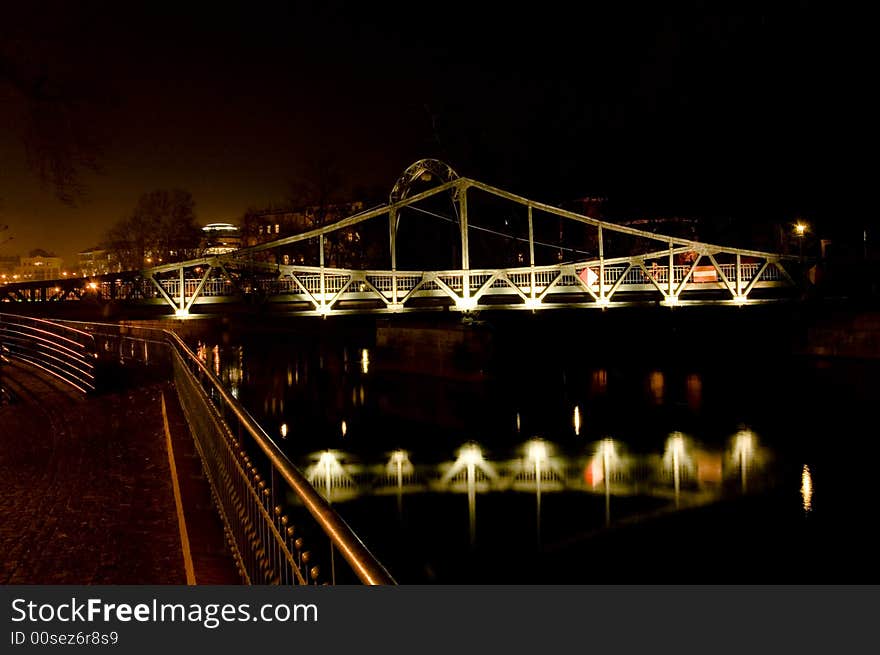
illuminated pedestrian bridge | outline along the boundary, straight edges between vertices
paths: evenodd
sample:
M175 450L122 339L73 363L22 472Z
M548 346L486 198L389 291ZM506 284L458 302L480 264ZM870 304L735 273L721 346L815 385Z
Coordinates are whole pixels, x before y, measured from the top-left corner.
M31 302L92 301L164 306L177 316L186 316L203 305L280 303L286 311L325 316L348 313L395 313L444 309L465 312L481 310L543 310L555 308L605 308L649 303L673 306L692 304L740 305L791 298L802 275L802 261L787 255L716 245L616 224L517 195L479 181L459 176L447 165L435 160L420 160L409 167L392 190L388 203L303 232L217 255L92 278L18 283L0 287L0 302Z

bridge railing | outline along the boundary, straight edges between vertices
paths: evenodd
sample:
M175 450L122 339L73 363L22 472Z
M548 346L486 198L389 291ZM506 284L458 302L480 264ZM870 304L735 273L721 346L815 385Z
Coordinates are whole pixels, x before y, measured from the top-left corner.
M94 337L87 332L50 321L0 312L0 358L20 361L36 367L84 393L94 391L96 383L96 368L97 352Z
M202 360L172 331L140 326L90 323L76 323L77 327L95 336L107 352L128 359L166 364L169 358L176 389L210 485L214 502L223 521L227 540L243 579L250 584L304 584L337 583L394 584L394 580L326 500L315 489ZM153 349L158 342L163 344L166 357L158 358Z

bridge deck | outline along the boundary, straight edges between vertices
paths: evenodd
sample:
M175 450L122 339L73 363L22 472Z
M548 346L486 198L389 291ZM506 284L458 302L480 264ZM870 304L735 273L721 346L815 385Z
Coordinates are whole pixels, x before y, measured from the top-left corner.
M222 526L212 511L207 484L200 477L199 462L181 416L174 389L166 383L134 380L126 371L115 390L88 397L77 394L31 367L5 363L0 370L3 384L17 396L17 402L0 408L0 584L183 584L187 583L160 401L164 392L195 578L198 584L233 584L239 581L223 543Z

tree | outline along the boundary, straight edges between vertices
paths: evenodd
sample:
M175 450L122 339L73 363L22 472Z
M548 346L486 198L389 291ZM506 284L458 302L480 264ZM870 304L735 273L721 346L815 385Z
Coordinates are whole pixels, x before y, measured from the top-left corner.
M94 126L93 115L102 94L76 67L69 65L71 53L62 40L18 39L0 36L0 99L8 105L2 116L3 122L21 134L28 164L45 186L51 189L57 198L67 204L73 205L84 196L85 189L81 174L86 171L98 171L102 148Z
M107 231L102 244L125 270L136 269L157 264L184 260L194 255L199 244L200 230L196 222L195 203L190 192L179 189L160 189L141 195L131 215L120 220Z
M289 183L288 202L291 208L298 209L308 207L313 209L312 223L315 227L323 225L327 220L329 212L334 206L343 202L346 196L346 189L343 183L343 175L335 158L331 155L326 154L311 161L308 166L305 174L295 178Z

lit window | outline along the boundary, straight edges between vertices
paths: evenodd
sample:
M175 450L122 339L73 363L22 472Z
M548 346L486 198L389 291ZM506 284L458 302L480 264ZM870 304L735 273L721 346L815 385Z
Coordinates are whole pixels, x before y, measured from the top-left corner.
M280 226L279 224L275 224L275 233L278 234L279 234L280 230Z

